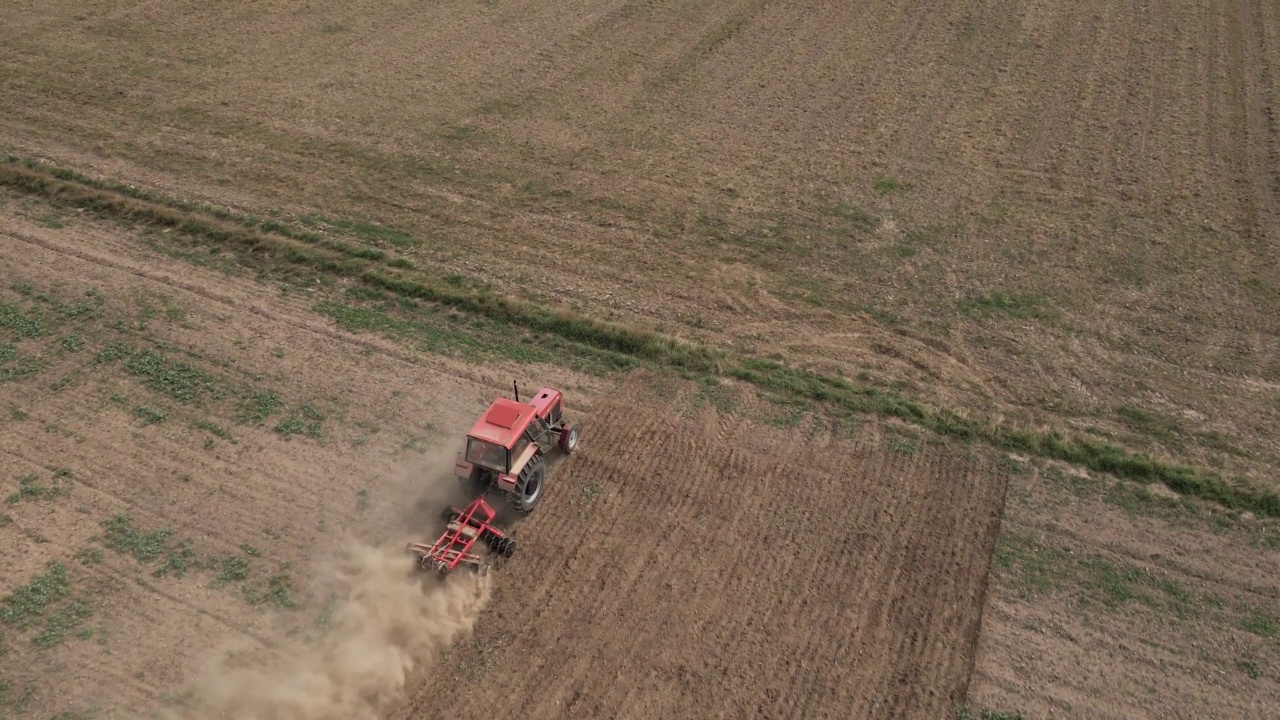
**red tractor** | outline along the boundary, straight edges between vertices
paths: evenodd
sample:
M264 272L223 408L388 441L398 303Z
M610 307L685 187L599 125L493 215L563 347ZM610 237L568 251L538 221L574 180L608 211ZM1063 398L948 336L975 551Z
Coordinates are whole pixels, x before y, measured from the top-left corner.
M580 429L564 421L562 409L563 397L561 392L549 387L540 388L528 403L519 402L519 387L515 386L515 400L498 397L473 426L467 436L465 449L459 455L455 465L455 474L465 490L472 495L483 494L493 489L506 493L510 504L519 514L528 514L537 506L543 494L547 457L556 447L567 456L577 448Z

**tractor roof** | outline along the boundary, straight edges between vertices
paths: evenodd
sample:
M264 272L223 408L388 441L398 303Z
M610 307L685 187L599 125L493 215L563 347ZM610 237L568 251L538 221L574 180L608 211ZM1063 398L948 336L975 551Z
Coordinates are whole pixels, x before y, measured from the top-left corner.
M515 441L528 425L534 416L535 410L531 406L505 398L497 398L470 430L469 436L509 448L513 446Z

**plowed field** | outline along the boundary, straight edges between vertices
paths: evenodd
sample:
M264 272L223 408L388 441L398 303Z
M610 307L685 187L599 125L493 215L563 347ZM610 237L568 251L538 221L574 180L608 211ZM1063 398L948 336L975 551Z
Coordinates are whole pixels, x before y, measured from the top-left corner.
M912 455L891 449L889 439L867 431L844 440L810 427L786 429L747 420L757 408L744 406L732 417L707 409L690 414L699 392L690 386L662 388L640 377L592 410L580 450L556 473L543 510L519 529L521 549L501 572L491 604L452 670L417 688L399 714L404 717L446 717L479 706L502 716L671 718L676 717L941 717L964 700L1005 480L990 464L951 449L925 445Z
M299 717L330 717L339 704L306 712L225 671L201 670L231 641L273 682L290 689L315 659L386 651L364 631L320 632L333 565L327 562L342 542L423 539L437 530L432 511L449 498L447 431L456 435L497 389L477 382L446 361L326 328L298 302L258 284L155 255L109 226L79 221L74 229L42 226L43 205L23 203L11 209L2 238L12 286L5 290L6 328L25 328L4 367L35 369L6 379L4 469L17 497L5 510L5 595L62 562L68 589L8 633L7 701L31 711L94 710L110 718L161 705L196 713L229 685L253 708L281 702ZM578 453L556 465L543 507L514 528L521 549L494 573L488 604L446 624L426 602L422 627L450 627L424 646L386 638L416 661L405 676L347 668L390 703L383 717L435 717L481 704L501 715L647 717L845 717L850 711L896 717L936 716L963 700L971 667L1005 479L998 469L969 451L882 434L871 425L851 435L814 420L778 425L779 408L734 385L705 386L643 372L615 390L562 375L577 391L569 410L587 428ZM98 676L100 688L59 679L56 666ZM442 661L433 655L475 622L475 634ZM279 402L256 421L243 416L266 391ZM396 608L416 601L380 572ZM60 624L68 626L46 649L42 644ZM359 607L368 590L341 600ZM318 644L290 651L299 637Z
M1280 6L1274 0L986 1L350 0L155 3L144 0L5 0L0 8L0 584L0 717L132 717L158 707L195 712L194 686L258 705L329 698L299 717L360 716L367 695L403 718L467 711L524 716L901 716L1010 713L1280 715L1280 607L1275 584L1247 579L1276 565L1280 534ZM492 578L459 594L419 593L394 546L432 515L419 505L468 422L513 381L561 386L589 432L537 516L519 524L521 551ZM198 666L225 640L250 644L249 667L277 667L287 699ZM997 548L973 687L966 698L991 547ZM351 594L406 611L338 610ZM344 551L369 559L370 574L344 575ZM1074 665L1117 663L1123 672L1073 676ZM1018 499L1001 513L1007 467ZM379 658L378 671L345 664L354 657Z

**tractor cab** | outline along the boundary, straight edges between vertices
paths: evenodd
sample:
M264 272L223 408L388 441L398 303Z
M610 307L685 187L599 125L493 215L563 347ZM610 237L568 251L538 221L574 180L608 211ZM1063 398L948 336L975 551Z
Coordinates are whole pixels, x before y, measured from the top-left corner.
M515 400L500 397L495 399L467 433L465 450L459 456L455 464L455 474L467 490L482 492L494 487L511 495L513 505L523 513L530 512L541 496L545 456L558 446L566 454L571 453L577 446L578 429L562 421L563 396L559 391L546 387L539 389L529 403L520 402L517 386Z

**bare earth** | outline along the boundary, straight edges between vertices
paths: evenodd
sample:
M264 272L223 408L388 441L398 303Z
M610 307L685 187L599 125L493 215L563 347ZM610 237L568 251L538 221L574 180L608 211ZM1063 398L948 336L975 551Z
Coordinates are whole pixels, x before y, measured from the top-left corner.
M580 452L565 462L546 510L517 531L526 555L512 559L496 586L491 615L482 618L473 640L460 648L452 672L439 674L412 695L400 717L447 717L477 706L524 717L941 717L964 700L1005 477L977 456L930 445L914 456L892 451L888 438L869 429L851 438L839 438L814 427L780 428L698 407L690 386L661 387L639 378L592 411Z
M413 267L491 283L505 294L825 372L978 417L1051 427L1280 489L1280 5L1260 0L1111 2L729 2L613 1L148 3L141 0L13 0L0 4L0 150L295 227L396 227ZM435 352L432 338L349 334L315 309L344 286L303 289L239 269L229 256L185 256L166 240L4 191L0 196L0 491L0 598L65 564L70 587L38 617L35 591L0 609L0 719L72 712L131 718L160 708L196 712L201 663L223 642L248 642L257 661L277 664L291 642L367 643L370 626L351 613L334 625L330 562L348 534L383 549L429 525L419 501L448 494L433 483L464 426L515 378L561 386L589 432L538 516L518 526L524 549L485 586L450 596L406 587L393 560L348 585L443 618L441 634L390 641L397 655L363 687L399 718L481 707L497 715L942 717L961 704L1036 717L1272 717L1280 715L1280 530L1273 520L1226 512L1101 477L961 446L871 419L858 430L776 408L740 388L588 374L554 361L520 362Z
M928 444L904 454L872 425L849 438L816 424L788 427L753 420L769 408L730 387L738 413L722 416L691 384L638 376L602 404L580 391L567 409L587 428L581 452L556 467L544 510L515 527L520 553L502 568L474 633L447 661L418 672L388 716L417 717L475 705L533 718L580 711L591 715L661 717L729 715L843 716L849 708L901 717L937 716L963 701L973 657L1005 479L995 466L969 451ZM432 443L457 433L490 395L500 391L439 362L328 329L270 289L144 254L116 231L88 223L54 231L11 214L3 236L15 283L80 298L88 288L111 288L105 314L142 297L181 310L147 322L149 337L194 359L271 382L285 398L307 398L341 421L318 440L235 425L214 407L201 410L156 398L114 364L84 364L103 328L84 326L85 350L65 354L33 380L12 382L8 402L24 416L6 421L6 467L13 476L32 473L51 486L57 468L67 468L67 496L15 502L6 528L6 592L51 560L72 558L101 533L100 520L126 512L140 529L174 528L203 555L236 555L245 544L258 549L264 572L291 567L298 592L324 581L322 559L350 532L371 541L434 531L429 511L453 495L435 488L448 452L417 454L399 442L415 430ZM16 688L36 684L28 706L36 712L92 708L119 717L166 700L180 704L218 643L241 640L268 652L309 627L297 614L265 613L205 577L156 578L132 559L108 551L98 563L71 563L73 587L92 606L91 634L45 652L11 641L12 656L33 662L7 680ZM60 665L103 674L102 686L76 686L48 674ZM235 443L207 443L187 422L218 422L235 435ZM144 426L127 411L134 404L165 410L165 420ZM76 380L54 394L48 382L64 371ZM374 507L358 507L362 489ZM374 437L353 446L376 423Z
M42 653L24 636L5 628L5 701L15 703L29 685L34 689L25 706L35 717L98 708L111 717L134 717L162 699L179 697L208 653L226 642L274 645L311 622L260 611L242 597L242 584L263 593L262 583L280 571L290 578L297 601L330 579L318 566L349 533L368 541L428 532L413 504L428 496L440 463L436 449L442 438L456 436L502 385L429 356L335 331L307 309L250 280L238 280L145 253L131 238L105 226L53 231L6 211L1 237L8 285L29 285L76 303L93 287L106 298L101 315L67 331L85 344L77 351L32 348L42 337L18 343L19 352L40 352L48 366L35 375L4 383L3 492L18 490L18 477L32 473L43 487L66 487L64 497L23 500L3 506L0 595L7 595L54 560L67 564L75 596L90 604L89 637ZM207 400L200 408L145 387L116 364L98 364L93 356L108 345L112 316L137 329L135 342L163 343L176 355L225 382L256 378L293 406L310 402L326 414L321 442L305 436L284 439L269 428L284 417L279 412L263 427L236 424L230 408ZM92 540L103 535L102 521L123 513L142 531L170 530L217 563L212 572L155 578L156 562L145 566ZM254 566L246 582L211 589L227 556L239 556ZM145 426L134 414L140 406L162 413L164 420ZM589 405L576 393L569 408L580 413ZM220 428L226 437L193 427L203 421ZM97 548L100 560L81 560L77 552ZM49 387L63 376L72 380L55 392Z

